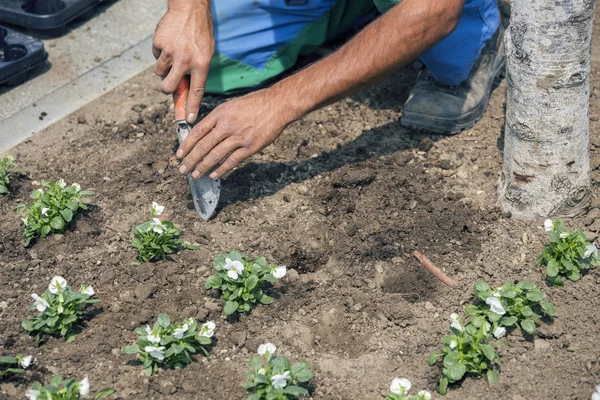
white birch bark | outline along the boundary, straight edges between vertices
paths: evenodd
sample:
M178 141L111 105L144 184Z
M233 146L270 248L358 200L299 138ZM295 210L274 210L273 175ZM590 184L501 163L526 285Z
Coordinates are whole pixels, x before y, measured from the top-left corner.
M573 216L587 207L590 192L589 137L588 117L591 39L595 0L512 0L511 5L511 18L505 41L507 48L507 104L504 140L504 162L499 192L502 209L517 218L526 219L553 216Z

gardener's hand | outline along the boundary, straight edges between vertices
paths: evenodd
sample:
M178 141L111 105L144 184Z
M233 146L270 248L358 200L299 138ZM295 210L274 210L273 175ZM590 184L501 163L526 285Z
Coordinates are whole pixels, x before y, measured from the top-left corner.
M190 91L186 108L187 122L193 122L197 116L201 100L204 94L209 65L214 52L214 34L209 0L190 1L186 0L170 0L169 9L157 25L153 40L153 53L157 61L154 68L157 75L164 78L161 89L166 93L173 93L186 73L190 75Z
M197 179L204 175L220 164L210 175L210 179L217 179L237 166L245 159L269 145L280 135L284 128L296 118L285 104L285 99L273 93L273 88L258 91L230 101L219 106L195 126L176 153L179 158L183 158L180 168L180 173L187 173L195 169L191 176Z

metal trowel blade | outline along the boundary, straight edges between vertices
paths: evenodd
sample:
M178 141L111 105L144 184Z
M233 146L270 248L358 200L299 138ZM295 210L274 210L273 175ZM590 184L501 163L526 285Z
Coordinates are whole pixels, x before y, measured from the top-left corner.
M208 174L198 179L194 179L189 173L187 176L195 209L202 219L206 221L214 214L219 201L221 184L220 179L216 180L212 180L208 178ZM189 125L184 121L177 121L177 134L180 145L181 145L191 130Z

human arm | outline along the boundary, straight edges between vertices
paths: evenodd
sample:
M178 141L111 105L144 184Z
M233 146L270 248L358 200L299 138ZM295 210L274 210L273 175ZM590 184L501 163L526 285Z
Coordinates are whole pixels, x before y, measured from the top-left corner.
M168 11L158 23L153 40L153 54L157 60L154 69L156 74L164 78L160 89L166 93L173 93L181 80L186 75L190 75L190 90L186 110L187 122L193 122L196 118L205 89L209 65L214 52L214 36L210 0L168 0Z
M198 178L220 163L216 170L209 177L216 179L232 169L246 158L262 149L274 141L287 125L311 111L331 103L372 85L413 59L452 32L459 20L465 0L404 0L362 31L335 53L266 89L255 92L220 105L195 126L178 151L177 156L183 159L180 169L182 173L190 172L195 166L192 176Z

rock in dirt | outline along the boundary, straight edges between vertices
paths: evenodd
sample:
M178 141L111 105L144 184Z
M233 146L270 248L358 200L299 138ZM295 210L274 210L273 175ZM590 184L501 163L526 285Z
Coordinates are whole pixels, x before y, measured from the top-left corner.
M293 282L298 280L299 279L299 275L297 271L294 269L290 269L292 268L288 269L286 276L286 280L289 282Z
M142 284L137 286L134 290L135 297L139 303L140 302L143 301L149 298L156 292L157 288L156 286L147 284Z
M426 310L432 311L436 309L435 308L431 302L427 301L424 306Z
M173 394L178 390L172 382L165 380L160 381L160 386L159 390L161 394L166 395L171 395Z
M563 323L559 320L555 320L553 324L543 324L536 330L540 338L547 339L554 339L558 338L563 335L564 331L563 327Z
M366 186L375 180L376 176L376 172L370 169L357 168L353 168L348 171L340 172L334 174L331 178L333 187L338 188L349 188L362 186Z
M550 347L550 343L542 339L535 339L534 344L535 350L538 351L547 351Z
M423 138L420 142L418 146L418 149L421 151L427 152L428 151L433 147L434 142L429 138Z
M399 153L394 156L394 162L399 166L404 166L408 164L412 159L413 157L411 153L407 153L403 152L404 153Z
M90 222L90 221L84 219L77 222L77 228L81 233L85 234L98 235L100 234L100 229L95 225Z

